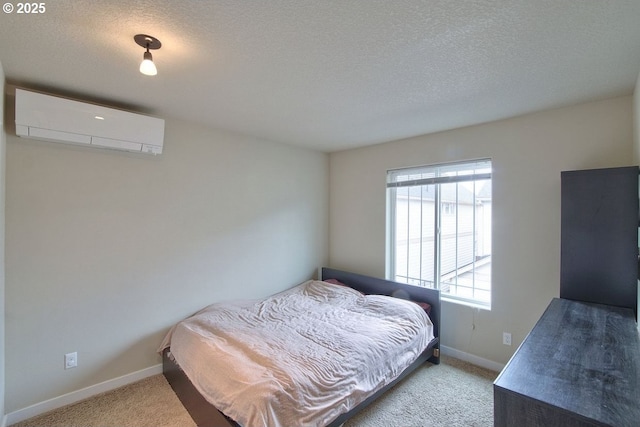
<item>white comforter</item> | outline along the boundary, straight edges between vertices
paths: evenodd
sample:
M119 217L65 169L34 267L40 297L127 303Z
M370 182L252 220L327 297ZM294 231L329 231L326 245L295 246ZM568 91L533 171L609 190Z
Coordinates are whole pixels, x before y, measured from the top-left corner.
M412 302L384 296L364 296L352 289L319 281L310 281L261 301L214 304L176 325L166 338L163 347L170 346L172 355L202 395L217 408L243 426L291 427L296 426L324 426L341 414L348 411L394 379L419 356L433 338L433 325L424 311Z

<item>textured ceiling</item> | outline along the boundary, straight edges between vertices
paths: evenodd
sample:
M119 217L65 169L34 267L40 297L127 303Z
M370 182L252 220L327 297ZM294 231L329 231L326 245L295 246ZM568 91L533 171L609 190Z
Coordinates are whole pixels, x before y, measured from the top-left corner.
M176 117L250 135L326 151L356 147L510 117L539 110L632 93L640 68L640 0L441 0L349 0L296 0L128 1L60 0L46 2L46 12L38 15L1 14L0 19L0 61L10 83L127 107L162 117ZM146 77L137 72L143 51L132 39L136 33L150 34L162 40L162 49L152 52L159 71L156 77Z

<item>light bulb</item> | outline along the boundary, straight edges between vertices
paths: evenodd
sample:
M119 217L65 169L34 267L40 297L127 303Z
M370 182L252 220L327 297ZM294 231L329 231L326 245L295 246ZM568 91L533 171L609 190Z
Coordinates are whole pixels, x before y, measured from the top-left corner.
M141 73L146 75L153 76L157 74L157 69L152 59L152 54L148 51L144 52L143 60L140 65L140 69L139 69Z

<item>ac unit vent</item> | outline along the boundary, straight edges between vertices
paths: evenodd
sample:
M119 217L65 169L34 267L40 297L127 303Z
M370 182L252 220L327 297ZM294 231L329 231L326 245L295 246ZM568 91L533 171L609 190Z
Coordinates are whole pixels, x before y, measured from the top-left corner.
M44 140L55 142L141 153L162 154L164 135L164 120L140 114L29 91L16 88L16 134L21 137Z

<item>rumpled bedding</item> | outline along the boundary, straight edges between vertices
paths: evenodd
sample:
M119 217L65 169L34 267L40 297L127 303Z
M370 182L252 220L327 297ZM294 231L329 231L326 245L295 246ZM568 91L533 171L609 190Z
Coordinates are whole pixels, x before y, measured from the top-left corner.
M246 427L325 426L341 414L347 412L394 379L422 353L434 337L432 324L424 310L412 302L385 296L364 295L350 288L319 281L310 281L260 301L213 304L175 326L166 337L160 349L170 347L172 355L201 394L224 414Z

